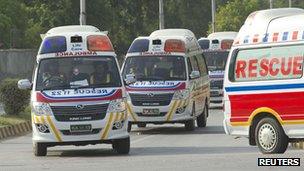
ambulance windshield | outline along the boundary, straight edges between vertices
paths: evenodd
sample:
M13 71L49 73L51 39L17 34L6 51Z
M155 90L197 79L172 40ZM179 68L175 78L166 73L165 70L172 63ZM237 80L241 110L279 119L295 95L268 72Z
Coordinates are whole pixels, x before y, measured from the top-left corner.
M228 56L229 52L227 51L208 51L203 53L205 57L207 64L209 72L210 71L214 71L225 70L225 66Z
M127 74L134 74L135 76L138 81L156 81L179 80L186 80L186 75L185 62L184 57L178 56L138 56L136 57L130 57L126 59L125 66L123 72L123 77L124 79Z
M48 90L64 89L79 88L88 88L111 87L121 87L121 82L118 69L114 57L108 57L74 57L56 58L42 59L39 64L37 75L37 79L36 88L37 91Z

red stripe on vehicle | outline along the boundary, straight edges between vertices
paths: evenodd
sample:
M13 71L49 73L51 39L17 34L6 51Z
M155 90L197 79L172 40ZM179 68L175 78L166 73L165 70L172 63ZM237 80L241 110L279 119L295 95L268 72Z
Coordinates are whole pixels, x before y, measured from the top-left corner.
M257 109L262 107L266 107L270 108L278 113L283 121L294 120L304 120L304 92L285 92L283 93L269 93L251 94L229 95L231 106L231 117L230 122L246 122L249 118L253 111Z

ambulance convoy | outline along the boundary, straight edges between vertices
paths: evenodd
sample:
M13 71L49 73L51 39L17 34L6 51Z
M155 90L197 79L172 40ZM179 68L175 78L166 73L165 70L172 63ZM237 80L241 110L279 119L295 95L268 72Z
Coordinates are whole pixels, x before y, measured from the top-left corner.
M142 125L148 123L184 123L188 130L194 130L194 121L197 120L198 127L205 127L207 122L209 99L209 85L207 69L204 59L201 54L201 50L193 33L189 30L177 29L156 31L152 33L150 37L136 39L129 50L123 71L124 81L120 75L117 59L111 42L106 32L102 32L93 26L64 26L51 29L44 36L38 54L32 83L26 79L18 81L19 89L31 89L32 126L33 130L33 147L35 156L46 156L48 147L60 145L84 145L104 143L112 144L113 149L120 154L128 154L130 147L130 139L127 131L129 111L130 123L137 123ZM126 88L123 83L127 84Z
M199 38L198 42L202 49L204 57L205 57L208 68L208 72L210 79L210 102L213 103L222 103L223 93L223 88L224 72L226 63L230 49L235 38L237 34L237 32L230 32L226 31L228 32L218 32L212 33L206 38Z
M147 37L139 37L133 41L129 49L123 66L122 73L123 78L133 78L135 83L126 83L127 99L127 108L129 116L129 131L131 128L132 124L136 124L140 127L144 127L148 124L181 123L185 125L185 130L194 130L196 121L198 127L205 127L207 122L210 92L209 91L209 82L207 66L200 47L194 35L191 31L183 29L167 29L155 31Z
M26 79L18 81L18 87L22 89L31 89L31 101L34 155L39 156L47 155L47 148L59 145L83 145L105 143L112 144L113 149L121 154L129 154L130 140L128 131L133 123L143 128L147 124L184 123L186 130L194 130L196 121L198 127L205 127L207 122L210 94L210 86L206 62L199 44L192 32L184 29L169 29L154 31L149 37L139 37L133 41L128 51L121 75L119 70L115 52L106 32L102 32L93 26L65 26L54 28L48 31L42 41L37 57L37 62L33 76L33 83ZM258 11L250 14L236 37L227 61L224 80L224 96L223 100L224 110L224 126L226 134L249 137L249 145L257 145L262 153L283 153L287 148L288 142L304 140L303 80L304 24L298 21L304 20L304 10L295 8Z
M32 89L31 96L33 139L34 154L37 156L46 156L48 147L60 145L83 145L103 143L108 143L112 144L114 150L121 154L125 154L129 153L130 145L129 135L127 131L127 115L125 105L125 92L116 57L113 47L106 33L100 31L96 28L92 26L64 26L51 29L46 34L41 44L37 57L37 62L32 83L28 80L21 80L17 83L20 89Z
M226 133L231 135L249 137L249 145L257 145L262 153L283 153L287 148L289 142L304 140L304 102L304 83L303 72L304 38L304 23L299 21L304 20L304 10L295 8L284 8L282 9L275 9L258 11L250 14L241 28L235 40L228 58L225 72L224 85L224 126Z

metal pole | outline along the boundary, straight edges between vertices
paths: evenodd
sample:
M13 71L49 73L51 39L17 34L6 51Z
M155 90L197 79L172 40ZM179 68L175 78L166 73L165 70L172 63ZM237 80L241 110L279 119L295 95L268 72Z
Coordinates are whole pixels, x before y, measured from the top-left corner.
M159 29L164 29L164 17L163 4L163 0L159 0Z
M293 7L292 6L292 0L289 0L289 8Z
M79 21L80 19L80 25L86 25L86 7L85 0L80 0L80 16Z
M212 32L215 32L215 9L216 11L215 4L215 0L211 0L211 4L212 14Z
M273 7L273 0L269 0L270 8L271 10Z

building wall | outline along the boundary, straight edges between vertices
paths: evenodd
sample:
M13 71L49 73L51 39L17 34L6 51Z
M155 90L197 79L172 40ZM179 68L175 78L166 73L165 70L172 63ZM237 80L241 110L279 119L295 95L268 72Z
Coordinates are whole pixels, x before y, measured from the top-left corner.
M8 77L13 78L26 78L30 79L32 75L33 69L36 62L36 60L37 50L31 49L10 49L8 50L0 50L0 80L4 80L3 79Z

